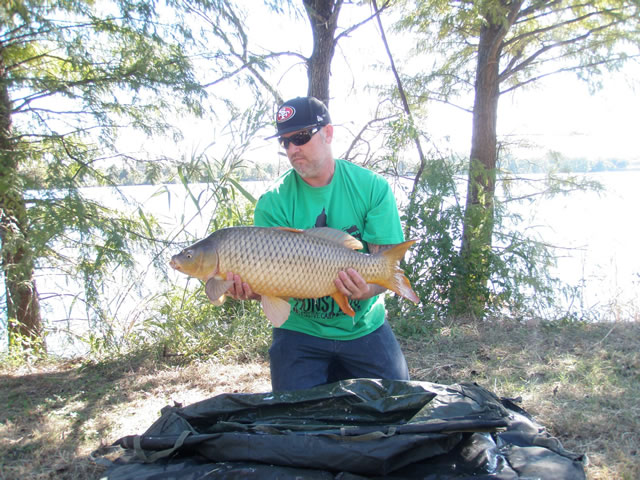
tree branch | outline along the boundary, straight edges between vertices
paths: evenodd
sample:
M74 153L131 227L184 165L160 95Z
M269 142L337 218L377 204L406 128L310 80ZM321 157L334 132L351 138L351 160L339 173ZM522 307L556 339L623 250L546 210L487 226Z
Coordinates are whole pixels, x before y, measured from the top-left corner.
M541 74L518 83L500 92L500 95L508 93L526 85L537 82L543 78L560 73L577 71L586 69L615 62L622 59L618 57L615 58L608 58L601 61L588 63L583 65L578 65L570 67L561 68L556 70ZM640 53L635 55L626 56L623 58L640 58Z
M378 16L382 12L390 7L391 0L386 0L385 2L378 10L368 17L354 25L346 29L335 37L335 43L336 45L341 38L350 34L355 30Z
M556 49L563 46L576 43L589 37L594 33L612 27L610 26L620 23L617 21L591 29L581 35L545 46L532 54L517 65L510 70L503 71L500 75L500 83L516 73L524 69L529 65L537 58L543 54L553 49ZM600 62L603 63L611 63L609 62Z

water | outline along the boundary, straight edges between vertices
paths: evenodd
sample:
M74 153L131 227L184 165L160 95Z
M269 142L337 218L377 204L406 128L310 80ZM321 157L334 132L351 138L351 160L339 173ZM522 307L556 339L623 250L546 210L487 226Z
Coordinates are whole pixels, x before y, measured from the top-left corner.
M619 319L638 318L640 271L640 255L638 249L638 239L640 235L640 222L637 212L640 201L640 190L638 186L640 171L589 173L588 178L601 182L605 189L603 193L589 192L578 192L539 202L536 209L532 211L528 221L532 225L544 225L538 228L542 238L548 243L568 248L559 259L555 272L565 283L582 287L582 301L585 308L594 310L607 306L616 311Z
M601 182L605 188L604 193L578 192L549 199L541 199L521 212L526 217L522 228L532 228L544 242L561 247L557 267L552 272L567 284L580 287L580 296L567 300L594 312L607 312L606 318L599 313L594 318L627 320L638 317L640 272L640 258L636 242L640 235L640 222L635 211L640 202L640 171L590 173L589 178ZM82 287L71 278L37 271L37 283L47 327L51 332L47 339L49 350L54 353L81 354L88 346L77 338L87 337L90 331L104 332L109 328L125 334L135 329L148 312L164 278L150 262L155 255L164 263L181 248L180 243L206 236L215 208L214 202L206 202L199 194L207 189L203 185L191 187L195 197L200 199L200 210L180 185L121 187L122 194L133 202L125 202L109 188L88 188L85 194L115 208L136 212L139 206L147 215L154 215L163 227L166 237L174 245L160 246L153 252L142 252L135 272L114 271L103 287L106 308L112 319L109 325L90 325L88 308L81 301ZM169 269L165 279L172 284L185 285L188 278ZM265 188L267 182L247 182L243 185L255 196ZM2 345L6 345L6 331L1 331Z

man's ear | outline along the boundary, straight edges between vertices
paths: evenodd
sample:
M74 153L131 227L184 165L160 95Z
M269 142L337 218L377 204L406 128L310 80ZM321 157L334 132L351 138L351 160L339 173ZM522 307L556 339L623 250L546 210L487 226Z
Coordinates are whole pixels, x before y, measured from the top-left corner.
M329 124L324 127L324 133L325 143L330 144L331 144L333 136L333 125Z

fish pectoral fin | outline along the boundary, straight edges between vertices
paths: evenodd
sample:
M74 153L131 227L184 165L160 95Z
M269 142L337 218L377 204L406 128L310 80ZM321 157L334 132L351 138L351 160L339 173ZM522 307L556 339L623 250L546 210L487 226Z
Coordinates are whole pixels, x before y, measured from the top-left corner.
M225 300L225 294L232 285L234 281L223 280L214 278L210 278L205 285L205 291L207 296L212 304L219 306L223 304Z
M339 292L334 292L331 296L345 314L353 317L355 316L355 312L349 303L347 297L343 293Z
M275 327L280 327L289 317L291 306L287 301L281 298L262 295L261 304L267 318Z

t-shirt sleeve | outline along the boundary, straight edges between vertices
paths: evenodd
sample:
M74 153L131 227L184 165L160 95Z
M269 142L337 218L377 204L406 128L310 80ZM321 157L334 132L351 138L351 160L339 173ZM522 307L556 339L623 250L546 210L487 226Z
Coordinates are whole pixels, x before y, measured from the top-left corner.
M280 203L276 201L273 192L267 192L260 197L254 210L254 225L261 227L288 227L289 225L283 209Z
M254 225L261 227L270 227L275 226L275 220L273 217L273 208L269 208L269 201L264 195L259 198L254 211Z
M395 197L388 182L382 176L376 176L373 185L371 192L371 207L368 211L366 216L363 240L369 243L381 245L396 244L405 241Z

